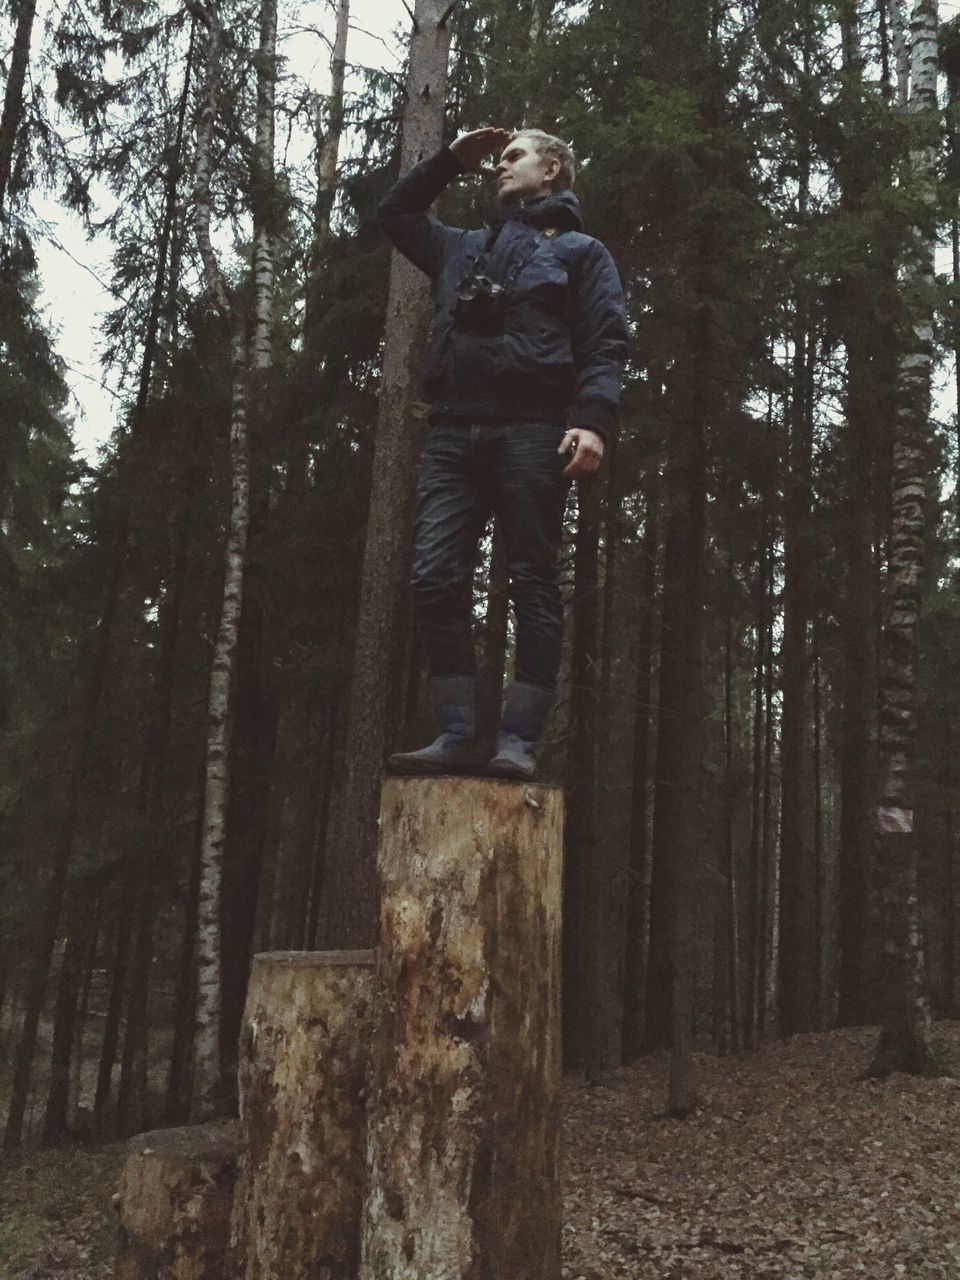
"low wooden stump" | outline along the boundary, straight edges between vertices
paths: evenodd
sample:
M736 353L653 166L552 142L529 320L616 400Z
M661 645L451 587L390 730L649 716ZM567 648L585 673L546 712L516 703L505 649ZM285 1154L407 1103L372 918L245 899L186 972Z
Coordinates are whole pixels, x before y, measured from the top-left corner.
M119 1194L120 1237L115 1272L115 1280L228 1280L225 1261L240 1139L240 1123L230 1120L197 1126L145 1132L130 1141Z
M248 991L240 1049L239 1084L243 1149L240 1160L232 1224L230 1280L356 1280L359 1263L361 1214L365 1182L365 1087L370 1048L375 955L372 951L267 953L255 956Z
M369 1109L369 1188L364 1212L361 1280L560 1280L560 1194L557 1151L560 1071L559 1002L562 859L562 793L554 787L445 776L432 779L390 778L383 785L380 826L381 926L378 959L378 1001Z

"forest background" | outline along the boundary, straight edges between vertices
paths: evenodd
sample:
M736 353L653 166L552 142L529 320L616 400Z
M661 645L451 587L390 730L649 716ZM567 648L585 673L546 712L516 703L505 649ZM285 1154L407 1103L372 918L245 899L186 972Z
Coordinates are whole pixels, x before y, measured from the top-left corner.
M692 1049L742 1052L769 1038L837 1026L882 1025L865 1069L940 1071L929 1015L956 1016L960 987L956 762L959 650L957 352L960 33L931 3L682 0L419 4L414 32L449 42L448 89L419 117L403 71L351 64L348 0L310 10L258 3L53 3L40 23L33 0L5 9L6 91L0 130L0 374L4 419L0 447L0 1082L7 1147L79 1133L102 1139L229 1108L249 957L259 949L365 946L374 938L376 800L384 749L425 731L424 676L404 587L415 451L425 426L414 387L424 305L378 232L375 206L405 161L485 121L544 125L574 143L589 228L609 245L622 271L633 331L619 437L603 473L571 501L562 565L570 618L558 710L542 769L567 787L564 973L565 1061L593 1078L648 1051L673 1049L668 1107L682 1115L696 1103ZM115 432L95 463L76 457L62 364L37 294L39 200L58 200L111 242L113 307L103 325L106 379L119 389ZM513 643L499 542L492 530L476 570L476 613L486 706L495 706ZM442 216L479 226L491 192L469 179L443 197ZM329 62L321 91L284 54L306 26Z

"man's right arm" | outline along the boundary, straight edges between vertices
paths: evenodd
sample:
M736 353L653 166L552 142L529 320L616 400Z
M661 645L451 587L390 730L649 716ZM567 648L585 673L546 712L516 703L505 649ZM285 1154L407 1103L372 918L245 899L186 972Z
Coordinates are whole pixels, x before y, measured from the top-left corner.
M433 280L439 275L447 248L451 241L463 233L457 229L449 227L428 215L426 211L451 181L463 172L458 159L449 148L445 148L417 164L399 179L389 191L379 206L379 220L384 231L399 251Z

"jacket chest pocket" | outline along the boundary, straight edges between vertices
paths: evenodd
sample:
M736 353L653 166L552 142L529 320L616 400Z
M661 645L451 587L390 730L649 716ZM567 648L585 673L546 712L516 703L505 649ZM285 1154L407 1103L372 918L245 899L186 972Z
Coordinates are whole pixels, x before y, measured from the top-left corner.
M520 306L531 305L562 317L568 311L570 299L569 277L562 265L555 260L542 261L535 257L519 274L511 291L513 301Z

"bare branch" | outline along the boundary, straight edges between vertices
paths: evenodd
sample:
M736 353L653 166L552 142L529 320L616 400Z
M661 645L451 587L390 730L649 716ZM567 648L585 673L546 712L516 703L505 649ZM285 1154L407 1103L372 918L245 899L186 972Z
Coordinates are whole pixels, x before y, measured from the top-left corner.
M284 30L284 36L291 34L309 34L318 38L326 45L328 49L332 50L332 42L329 36L319 28L310 24L293 24Z
M352 22L349 24L350 30L358 32L382 44L385 49L399 62L403 62L395 50L384 37L368 30L358 24Z

